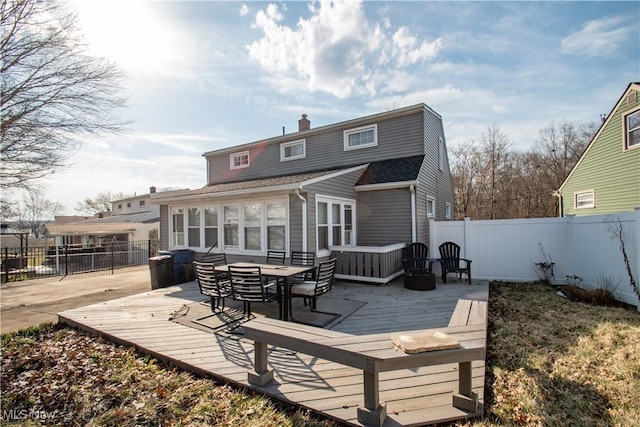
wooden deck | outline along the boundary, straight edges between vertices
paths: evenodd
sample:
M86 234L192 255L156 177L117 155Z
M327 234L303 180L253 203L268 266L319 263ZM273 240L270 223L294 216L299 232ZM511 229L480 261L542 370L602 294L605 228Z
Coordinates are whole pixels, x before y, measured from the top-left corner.
M362 371L302 354L273 348L268 363L275 372L275 380L263 387L252 386L247 381L247 373L253 369L253 343L241 336L224 336L184 326L169 320L170 315L185 304L203 300L194 281L59 313L60 322L104 337L121 344L132 345L144 352L179 367L207 376L261 391L277 399L296 404L348 424L358 426L357 408L364 406ZM439 282L435 291L413 291L404 289L401 279L384 286L337 282L330 295L368 302L361 308L336 326L332 330L355 334L392 333L402 331L444 327L448 325L458 299L488 301L488 285L487 281L475 281L472 286L450 279L446 285ZM380 401L386 402L388 415L384 427L434 424L468 418L468 413L452 406L452 395L458 391L458 363L386 372L380 374ZM473 389L484 402L485 362L473 362Z

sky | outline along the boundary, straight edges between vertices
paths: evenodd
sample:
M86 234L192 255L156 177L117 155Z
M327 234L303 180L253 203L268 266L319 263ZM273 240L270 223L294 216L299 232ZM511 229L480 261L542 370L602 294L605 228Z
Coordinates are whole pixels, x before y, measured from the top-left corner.
M83 140L82 148L69 160L69 167L44 181L46 198L66 206L62 214L73 215L78 202L103 192L145 195L153 185L159 189L200 188L206 184L205 152L272 137L297 131L297 120L306 113L313 128L424 102L442 116L447 148L478 142L484 129L495 123L508 137L512 150L531 150L540 130L554 121L566 120L578 123L599 122L601 114L608 114L630 82L640 80L640 1L514 1L277 1L273 2L73 0L68 6L78 12L80 28L92 53L113 60L128 74L122 88L129 105L119 115L131 122L124 134Z

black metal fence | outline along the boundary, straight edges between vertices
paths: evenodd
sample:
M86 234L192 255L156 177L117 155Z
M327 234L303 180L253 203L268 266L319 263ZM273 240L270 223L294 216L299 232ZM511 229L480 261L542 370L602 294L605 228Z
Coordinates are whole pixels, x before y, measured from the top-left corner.
M108 242L97 246L75 245L53 246L39 246L24 248L2 248L1 255L1 268L2 282L23 280L51 276L61 276L98 271L109 271L113 274L116 269L133 266L147 265L149 258L157 255L158 247L158 241L152 240L123 242L119 241Z

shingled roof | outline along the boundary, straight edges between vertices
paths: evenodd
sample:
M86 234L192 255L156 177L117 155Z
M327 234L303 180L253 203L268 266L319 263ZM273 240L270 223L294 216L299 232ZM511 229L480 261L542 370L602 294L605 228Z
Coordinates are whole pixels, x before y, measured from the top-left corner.
M366 170L362 175L356 185L368 185L389 183L396 182L416 181L424 159L424 155L418 155L409 157L371 162Z

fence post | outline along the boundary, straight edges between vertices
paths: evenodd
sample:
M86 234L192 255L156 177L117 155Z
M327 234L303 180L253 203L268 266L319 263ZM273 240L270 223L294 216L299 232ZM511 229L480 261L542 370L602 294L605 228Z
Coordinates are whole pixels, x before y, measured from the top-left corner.
M469 257L467 253L468 237L468 230L471 225L470 224L471 221L469 217L465 217L463 223L464 224L463 229L463 248L464 252L463 252L462 256L467 258Z
M70 245L66 244L64 246L64 250L65 260L64 258L65 266L65 276L68 275L68 265L69 267L68 250L69 246Z
M152 257L151 246L151 241L150 238L147 242L148 248L148 254L147 259L148 259Z
M111 251L110 249L111 255L111 273L114 274L114 251L113 246L114 248L114 243L112 240L110 244L111 246Z
M635 246L636 250L635 269L634 276L637 283L640 279L640 218L640 207L634 207L635 215L635 219L634 223L633 232L635 235ZM636 307L638 312L640 313L640 300L639 300ZM632 269L633 272L633 266Z
M8 276L9 278L8 269L8 248L4 246L4 252L3 250L4 256L3 260L4 262L6 267L2 272L2 283L8 282Z
M574 228L573 218L575 217L575 213L566 215L568 227L568 234L567 238L568 242L568 246L567 250L569 254L568 261L569 265L568 266L568 273L571 277L574 275L573 264L573 243L574 245L573 238L573 226Z

